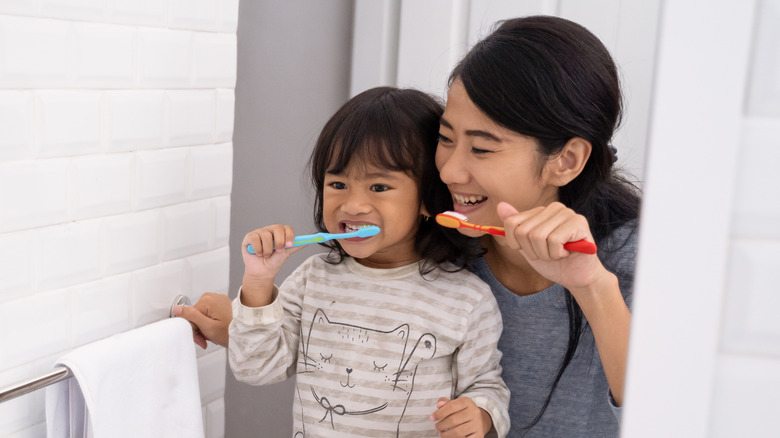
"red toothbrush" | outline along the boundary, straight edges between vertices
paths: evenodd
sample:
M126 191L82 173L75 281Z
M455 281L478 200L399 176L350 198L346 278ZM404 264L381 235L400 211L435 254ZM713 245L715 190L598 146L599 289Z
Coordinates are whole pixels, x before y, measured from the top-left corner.
M443 226L450 228L463 228L472 229L485 232L492 235L505 236L504 228L499 227L473 224L467 221L467 217L459 213L451 211L447 211L436 215L436 222ZM587 254L596 254L597 248L595 244L584 240L579 240L572 242L568 242L564 244L564 249L571 252L577 252Z

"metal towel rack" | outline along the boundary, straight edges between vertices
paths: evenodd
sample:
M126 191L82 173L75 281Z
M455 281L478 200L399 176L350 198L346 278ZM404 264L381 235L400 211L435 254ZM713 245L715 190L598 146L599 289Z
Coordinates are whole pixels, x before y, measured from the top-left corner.
M61 381L73 376L71 370L64 366L60 366L53 369L44 375L34 378L0 389L0 403L29 393ZM173 308L180 305L190 305L190 299L182 294L175 297L170 309L169 317L173 317Z

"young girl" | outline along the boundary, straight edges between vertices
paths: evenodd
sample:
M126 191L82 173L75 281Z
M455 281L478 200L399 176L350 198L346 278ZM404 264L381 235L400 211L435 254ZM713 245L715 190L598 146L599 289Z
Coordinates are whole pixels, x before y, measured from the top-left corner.
M339 234L373 224L382 230L376 236L327 242L331 253L309 257L277 290L273 279L293 250L294 232L290 226L272 225L248 233L242 242L245 271L240 292L233 304L233 318L229 331L229 361L238 380L255 385L273 383L295 375L294 436L439 436L482 436L491 430L504 437L509 429L508 408L509 393L501 377L497 344L502 328L500 313L489 287L463 267L476 248L457 233L437 227L428 214L451 208L450 196L436 174L434 158L442 106L423 92L383 87L364 92L349 101L326 123L310 159L311 176L316 188L315 222L319 230ZM251 243L256 254L246 251Z

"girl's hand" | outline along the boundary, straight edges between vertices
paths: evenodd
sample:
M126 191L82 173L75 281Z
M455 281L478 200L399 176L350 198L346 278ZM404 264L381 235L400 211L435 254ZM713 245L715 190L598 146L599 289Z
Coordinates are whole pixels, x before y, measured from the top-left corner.
M559 202L555 202L543 207L539 207L519 213L514 207L502 201L497 207L497 213L504 223L505 233L505 244L519 251L537 272L549 280L562 285L571 291L592 287L610 273L603 266L597 256L570 252L562 247L566 243L583 239L594 242L586 218L576 213Z
M248 305L265 305L261 302L269 301L275 277L288 257L303 247L291 248L295 236L292 226L281 225L275 224L258 229L246 234L242 242L242 257L245 265L245 269L242 284L242 302ZM247 248L251 243L255 254L250 254Z
M435 426L442 438L471 437L475 438L484 436L492 427L492 420L489 414L477 406L471 398L467 397L463 397L452 400L442 397L437 401L437 409L431 416L431 420L436 422Z

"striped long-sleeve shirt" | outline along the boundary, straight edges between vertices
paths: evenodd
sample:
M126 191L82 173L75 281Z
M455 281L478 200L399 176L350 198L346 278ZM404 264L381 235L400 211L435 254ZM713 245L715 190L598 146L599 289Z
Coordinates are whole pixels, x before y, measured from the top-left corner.
M430 418L440 397L455 398L467 396L491 415L498 436L505 436L509 428L508 406L509 392L501 377L500 356L496 344L502 331L500 312L488 286L469 271L447 272L438 269L422 277L417 263L394 269L367 268L349 257L339 264L326 263L322 255L315 255L302 264L281 286L272 304L258 308L244 307L238 297L233 304L234 317L230 327L229 361L237 380L256 385L274 383L296 375L293 436L371 437L376 436L439 436Z

